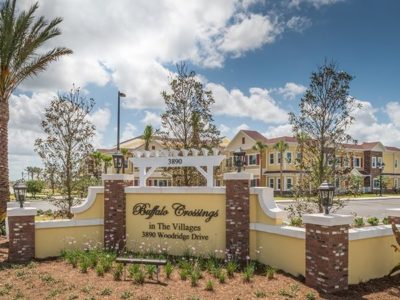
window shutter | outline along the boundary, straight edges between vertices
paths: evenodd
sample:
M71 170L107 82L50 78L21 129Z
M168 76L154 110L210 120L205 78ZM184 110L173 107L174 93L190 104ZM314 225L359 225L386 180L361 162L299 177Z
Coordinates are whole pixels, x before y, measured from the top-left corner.
M246 154L245 159L245 164L248 165L248 156Z
M259 165L260 163L260 154L257 154L256 159L256 164Z
M363 158L360 158L360 165L362 169L363 167Z
M152 186L152 184L151 180L148 180L147 183L148 186Z
M256 186L259 187L260 185L260 179L256 179Z

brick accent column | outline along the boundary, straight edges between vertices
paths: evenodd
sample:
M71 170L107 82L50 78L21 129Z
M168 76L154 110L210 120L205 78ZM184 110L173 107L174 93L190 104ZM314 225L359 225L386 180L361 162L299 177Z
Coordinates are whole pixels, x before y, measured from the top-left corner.
M249 231L250 223L249 200L249 191L250 187L249 180L252 179L252 174L242 172L240 173L228 173L224 174L224 179L226 183L226 247L229 253L233 255L240 260L246 260L246 257L249 256Z
M7 217L9 237L9 249L8 260L13 263L21 263L29 261L35 257L35 222L36 208L28 207L21 208L17 207L7 208Z
M134 176L126 174L103 174L102 178L104 183L104 247L107 249L114 249L118 251L124 249L126 241L126 209L125 187L134 185Z
M395 223L400 225L400 208L391 208L386 210L387 212L389 223L390 224Z
M349 238L349 225L353 220L353 216L347 215L340 215L332 214L328 215L320 214L303 215L303 219L306 229L306 268L305 273L306 284L323 292L330 293L348 289L348 260Z

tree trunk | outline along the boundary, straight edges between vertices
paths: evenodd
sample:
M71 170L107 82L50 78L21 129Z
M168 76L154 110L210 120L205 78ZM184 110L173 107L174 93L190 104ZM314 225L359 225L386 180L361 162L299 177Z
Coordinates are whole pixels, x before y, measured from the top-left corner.
M9 113L8 100L4 99L0 99L0 221L3 221L7 208L7 203L10 197L9 186L9 179L8 156L8 129Z

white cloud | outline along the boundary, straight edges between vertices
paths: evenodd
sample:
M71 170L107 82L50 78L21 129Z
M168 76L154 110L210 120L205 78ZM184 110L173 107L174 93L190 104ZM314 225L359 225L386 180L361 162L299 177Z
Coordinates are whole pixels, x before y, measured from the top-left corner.
M395 146L400 147L400 128L399 124L392 121L394 123L380 123L377 118L376 114L379 110L373 106L370 102L357 100L357 103L360 103L363 107L355 109L354 114L356 120L355 121L350 128L348 132L352 137L360 142L364 142L381 141L384 145L389 146ZM388 110L385 111L390 116ZM389 104L386 108L391 107Z
M298 84L291 82L287 82L284 87L278 89L278 93L282 94L285 99L294 100L297 95L301 95L302 94L306 91L306 87L300 84Z
M160 115L157 114L149 111L145 111L145 115L143 119L140 121L145 125L152 125L154 129L158 128L161 124L161 120Z
M395 126L400 127L400 102L390 102L386 104L386 108L385 110L389 117L392 123L394 123Z
M237 127L235 132L237 132L241 130L249 130L250 128L250 126L246 125L248 124L243 123Z
M231 132L231 128L229 126L225 126L227 125L221 123L219 126L219 128L218 128L221 134L221 136L229 136L230 132Z
M268 138L273 138L285 136L293 136L292 127L290 124L282 124L284 125L272 126L268 127L267 131L264 133L262 134Z
M298 8L302 3L306 3L311 5L318 9L323 6L335 4L339 2L345 1L343 0L291 0L289 4L289 7L294 7Z
M96 129L95 136L93 142L94 147L97 148L101 147L103 145L103 141L104 133L106 130L110 122L111 117L111 113L109 109L107 108L99 108L90 115L88 117L89 120L95 125Z
M250 95L246 97L240 90L234 89L230 91L226 90L222 85L210 83L205 86L212 91L216 102L213 108L213 112L217 115L226 115L240 117L248 117L254 120L258 120L268 124L278 124L287 122L288 118L287 112L280 108L273 98L269 94L268 90L259 88L253 88L249 89Z
M286 24L288 28L298 32L302 32L311 26L312 24L311 20L309 18L300 16L294 16L288 20Z
M254 14L250 14L249 16L243 16L239 22L227 28L220 49L226 52L232 52L234 55L239 56L246 51L256 49L267 43L273 43L275 39L283 30L282 25L276 21L271 19L271 17Z
M130 139L134 137L135 137L137 131L137 127L133 125L134 124L128 122L125 127L122 133L121 140L122 141Z

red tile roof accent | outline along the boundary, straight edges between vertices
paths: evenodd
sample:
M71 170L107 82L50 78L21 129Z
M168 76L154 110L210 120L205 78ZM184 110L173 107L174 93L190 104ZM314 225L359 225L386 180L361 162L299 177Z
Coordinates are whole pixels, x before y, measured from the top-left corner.
M253 139L257 141L261 141L265 143L268 142L267 138L265 138L262 134L257 131L247 130L242 130L243 132Z
M297 142L297 138L295 137L287 136L284 136L280 137L268 139L268 143L271 144L277 143L278 142L282 140L285 142L295 143Z

